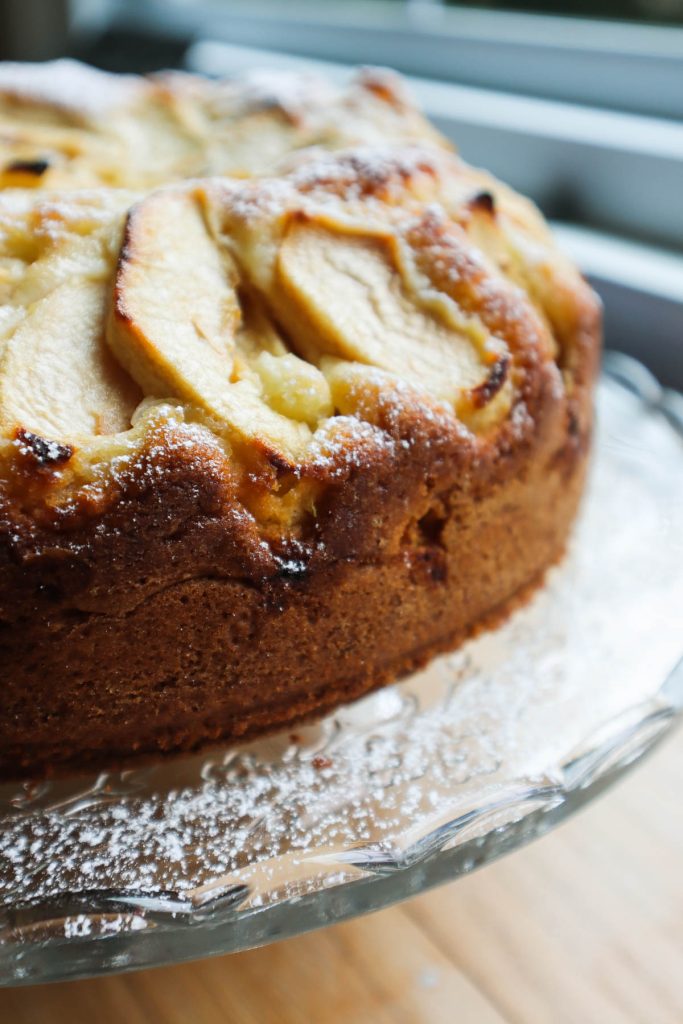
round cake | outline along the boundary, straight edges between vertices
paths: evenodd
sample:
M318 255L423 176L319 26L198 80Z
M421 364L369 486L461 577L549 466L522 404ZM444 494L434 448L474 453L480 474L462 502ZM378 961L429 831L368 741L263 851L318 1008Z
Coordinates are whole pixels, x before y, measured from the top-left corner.
M256 735L317 715L396 679L504 616L537 585L565 548L585 481L600 338L599 301L554 242L536 207L459 158L410 104L393 75L369 71L338 92L301 77L256 76L241 83L216 83L184 76L120 79L74 65L0 66L0 323L0 773L4 778L99 766Z

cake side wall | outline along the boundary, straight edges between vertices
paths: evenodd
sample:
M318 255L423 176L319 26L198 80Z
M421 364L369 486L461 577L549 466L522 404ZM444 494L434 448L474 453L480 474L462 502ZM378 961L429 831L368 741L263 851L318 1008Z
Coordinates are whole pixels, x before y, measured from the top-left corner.
M274 730L353 699L415 668L435 652L455 647L483 622L502 617L563 553L582 491L587 461L587 445L576 446L568 457L558 431L566 410L559 407L553 417L555 428L521 473L477 497L453 487L434 496L431 509L412 518L399 549L383 559L334 561L305 576L290 571L258 582L210 576L176 580L121 614L57 610L0 630L0 656L4 675L0 699L0 776L11 777L92 764L102 765L140 754L190 749Z

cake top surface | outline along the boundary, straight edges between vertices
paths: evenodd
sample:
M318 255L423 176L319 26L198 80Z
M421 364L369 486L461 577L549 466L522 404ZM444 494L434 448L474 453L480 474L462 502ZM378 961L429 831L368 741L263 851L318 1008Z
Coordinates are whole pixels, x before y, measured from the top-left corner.
M148 189L181 178L221 175L248 176L272 169L276 161L289 153L314 145L333 149L378 141L423 141L442 146L446 143L412 105L397 75L380 69L364 69L341 89L310 73L256 71L237 80L209 80L174 71L148 77L118 76L67 60L43 64L0 64L0 187L86 187L99 185Z
M253 76L243 83L213 83L183 75L121 79L62 62L52 69L0 65L0 225L0 475L23 500L59 506L88 494L96 504L122 470L155 444L196 450L199 461L223 460L251 513L265 530L296 530L332 479L374 459L377 449L448 435L471 451L509 443L529 428L537 391L571 388L572 352L595 327L597 303L578 273L559 253L537 209L492 178L459 160L413 108L393 76L367 71L344 92L299 77Z

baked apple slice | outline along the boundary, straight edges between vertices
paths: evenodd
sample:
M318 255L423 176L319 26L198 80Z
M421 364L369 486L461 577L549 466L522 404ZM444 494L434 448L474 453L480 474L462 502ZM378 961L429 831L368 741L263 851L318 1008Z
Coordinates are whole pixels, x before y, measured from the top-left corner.
M506 347L475 318L464 315L457 305L414 272L397 236L356 235L316 223L293 221L280 250L278 268L282 306L278 311L309 359L323 354L389 371L455 407L456 411L468 404L472 392L487 385L493 364L505 357Z
M161 398L173 397L200 407L219 424L223 424L232 443L249 443L293 462L302 454L311 437L309 426L273 409L263 399L259 374L243 373L241 361L236 355L236 341L242 320L237 291L238 273L228 255L220 250L207 229L200 204L192 191L164 190L150 196L131 209L116 274L113 300L107 327L107 339L115 355L146 394Z
M20 429L28 430L49 439L70 441L94 435L115 433L130 426L131 416L141 397L139 391L114 360L102 338L102 320L106 299L104 283L76 278L60 285L33 304L4 342L0 364L0 432L10 436Z

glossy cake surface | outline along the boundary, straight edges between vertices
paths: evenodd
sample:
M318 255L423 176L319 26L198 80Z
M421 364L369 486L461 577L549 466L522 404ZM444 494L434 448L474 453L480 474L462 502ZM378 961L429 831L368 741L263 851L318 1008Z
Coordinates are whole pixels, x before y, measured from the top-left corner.
M392 680L504 614L561 555L580 498L588 452L600 328L598 300L556 246L536 208L490 177L462 162L411 106L393 77L368 71L344 91L312 89L306 79L256 78L244 84L210 83L184 76L119 80L88 69L0 66L0 303L0 772L9 775L99 763L249 735L295 722ZM98 81L85 108L73 82ZM134 133L155 133L154 161Z

